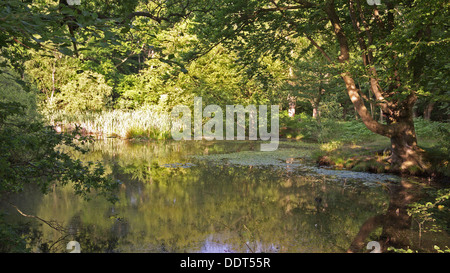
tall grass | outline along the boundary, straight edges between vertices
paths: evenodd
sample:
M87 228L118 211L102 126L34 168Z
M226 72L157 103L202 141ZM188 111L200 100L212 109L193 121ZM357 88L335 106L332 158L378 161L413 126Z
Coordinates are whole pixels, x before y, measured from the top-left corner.
M159 140L171 138L171 131L172 121L169 113L160 111L153 108L144 108L135 110L109 110L101 112L66 113L61 111L57 111L51 114L47 115L47 120L58 130L69 130L77 126L81 127L83 133L88 134L95 135L100 138L111 137L118 137L126 139L135 138L140 138L157 139Z

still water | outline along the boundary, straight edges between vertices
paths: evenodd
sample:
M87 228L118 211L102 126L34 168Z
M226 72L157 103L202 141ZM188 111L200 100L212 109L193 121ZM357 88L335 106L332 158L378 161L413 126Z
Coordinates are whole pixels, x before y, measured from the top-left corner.
M388 246L429 251L437 244L450 245L448 235L440 233L431 237L419 233L413 222L406 214L406 205L415 200L418 192L416 183L392 175L360 173L319 168L311 160L312 153L318 149L317 145L293 142L282 142L276 152L260 152L258 142L193 142L132 142L110 139L93 142L90 154L80 156L81 160L102 161L110 175L121 182L118 202L113 205L103 198L92 195L92 200L86 201L73 194L70 187L56 187L52 193L45 195L29 190L11 200L24 212L57 223L62 229L57 230L19 215L11 208L9 217L15 222L28 222L34 231L33 251L67 252L66 247L69 241L78 241L82 252L315 252L367 252L367 242L379 240L384 251Z

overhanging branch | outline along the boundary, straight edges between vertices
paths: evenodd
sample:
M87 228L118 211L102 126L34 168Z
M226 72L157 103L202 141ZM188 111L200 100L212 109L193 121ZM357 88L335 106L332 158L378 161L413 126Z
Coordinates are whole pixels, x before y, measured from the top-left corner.
M46 224L53 229L54 229L60 232L65 232L65 228L63 227L58 223L54 221L48 221L41 218L37 216L33 215L26 214L21 211L17 206L11 203L8 203L13 207L23 216L29 218L33 218L38 220Z

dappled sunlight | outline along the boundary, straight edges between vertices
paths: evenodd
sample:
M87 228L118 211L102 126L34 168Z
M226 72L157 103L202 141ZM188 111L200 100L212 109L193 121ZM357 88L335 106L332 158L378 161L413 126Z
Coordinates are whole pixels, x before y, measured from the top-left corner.
M68 252L66 247L75 246L77 252L106 252L369 252L368 247L375 246L377 252L448 252L449 193L438 188L448 186L450 154L450 117L448 83L448 34L449 2L444 0L384 1L285 1L235 0L213 1L148 1L50 0L30 1L2 0L0 4L0 209L0 252Z

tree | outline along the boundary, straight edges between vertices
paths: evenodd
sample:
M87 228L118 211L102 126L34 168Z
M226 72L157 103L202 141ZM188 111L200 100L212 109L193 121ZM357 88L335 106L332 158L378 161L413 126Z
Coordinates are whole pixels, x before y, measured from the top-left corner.
M83 143L88 139L79 136L77 132L65 134L58 134L52 127L44 125L41 118L36 110L36 100L33 91L26 92L15 80L16 75L13 71L3 70L1 75L0 112L0 171L0 197L3 198L9 194L23 191L27 184L34 184L44 193L49 192L54 183L66 184L71 183L77 194L85 196L93 190L108 197L111 201L115 200L114 189L119 185L105 176L102 165L91 162L84 163L71 157L69 152L58 149L60 145L82 152L87 151L78 144Z
M311 45L321 52L324 58L339 70L339 75L345 85L346 91L355 109L368 129L391 139L391 161L393 170L406 171L410 168L416 168L425 172L429 167L423 151L418 145L413 120L413 107L417 99L417 92L422 87L417 78L423 71L425 62L424 53L437 47L448 45L448 34L444 30L443 23L448 15L448 2L443 0L431 1L418 0L392 1L381 1L383 5L369 5L363 0L340 1L336 0L319 1L295 0L270 0L262 1L222 0L213 2L197 1L198 6L207 6L207 12L195 17L197 29L200 38L209 43L222 43L253 57L264 54L285 58L293 47L292 42L287 37L303 36L309 39ZM375 102L387 118L385 124L373 118L364 101L356 78L358 74L369 84L371 93L376 97ZM449 56L440 55L443 59Z
M76 194L89 198L89 193L94 191L98 194L105 196L111 202L116 201L115 191L120 183L109 178L105 173L101 163L83 162L72 157L72 151L87 152L83 145L88 139L80 135L78 130L68 133L58 133L50 126L45 125L42 117L37 110L36 87L29 81L24 72L24 63L32 49L44 54L50 52L54 53L59 48L62 52L65 47L57 45L67 37L61 37L64 33L58 24L60 16L53 7L40 6L20 1L1 1L0 6L0 62L2 66L0 70L0 195L2 201L12 194L24 191L31 184L45 194L52 190L55 185L61 185L70 184ZM31 216L23 213L16 207L19 213L28 217L32 217L51 224L36 216Z
M167 1L123 1L117 5L102 1L81 1L81 5L69 7L61 0L58 5L26 4L6 0L0 26L6 35L2 45L16 45L28 47L44 47L57 44L60 52L81 58L98 72L115 71L112 67L119 68L125 73L135 72L142 53L147 50L158 52L158 60L170 65L179 64L182 71L187 72L179 59L195 60L209 52L220 43L232 50L253 75L261 75L260 65L268 55L283 61L292 58L296 37L305 37L309 43L304 51L314 48L330 64L344 85L347 94L359 116L369 130L391 139L391 161L393 170L406 171L412 167L426 172L429 165L425 159L424 151L418 147L413 120L413 108L419 95L430 96L431 102L447 95L446 91L436 86L445 86L448 69L441 66L447 63L448 34L444 24L448 14L448 4L445 0L429 1L421 0L381 1L381 5L370 5L364 0L270 0L258 1L230 0L208 1L203 0ZM163 52L162 44L154 35L161 29L167 29L184 17L194 21L190 28L204 44L195 52L176 59L174 53ZM24 14L31 13L25 22L34 22L30 27L24 23L14 24L15 17L11 14ZM104 51L100 62L91 49L94 44L100 48L110 48ZM382 122L376 119L375 108L380 108L384 117Z
M289 89L292 89L297 97L308 101L312 107L312 116L320 123L320 106L325 93L334 93L338 90L344 88L332 76L332 71L323 60L311 57L307 59L303 57L295 61L295 64L292 69L292 75L287 85Z

